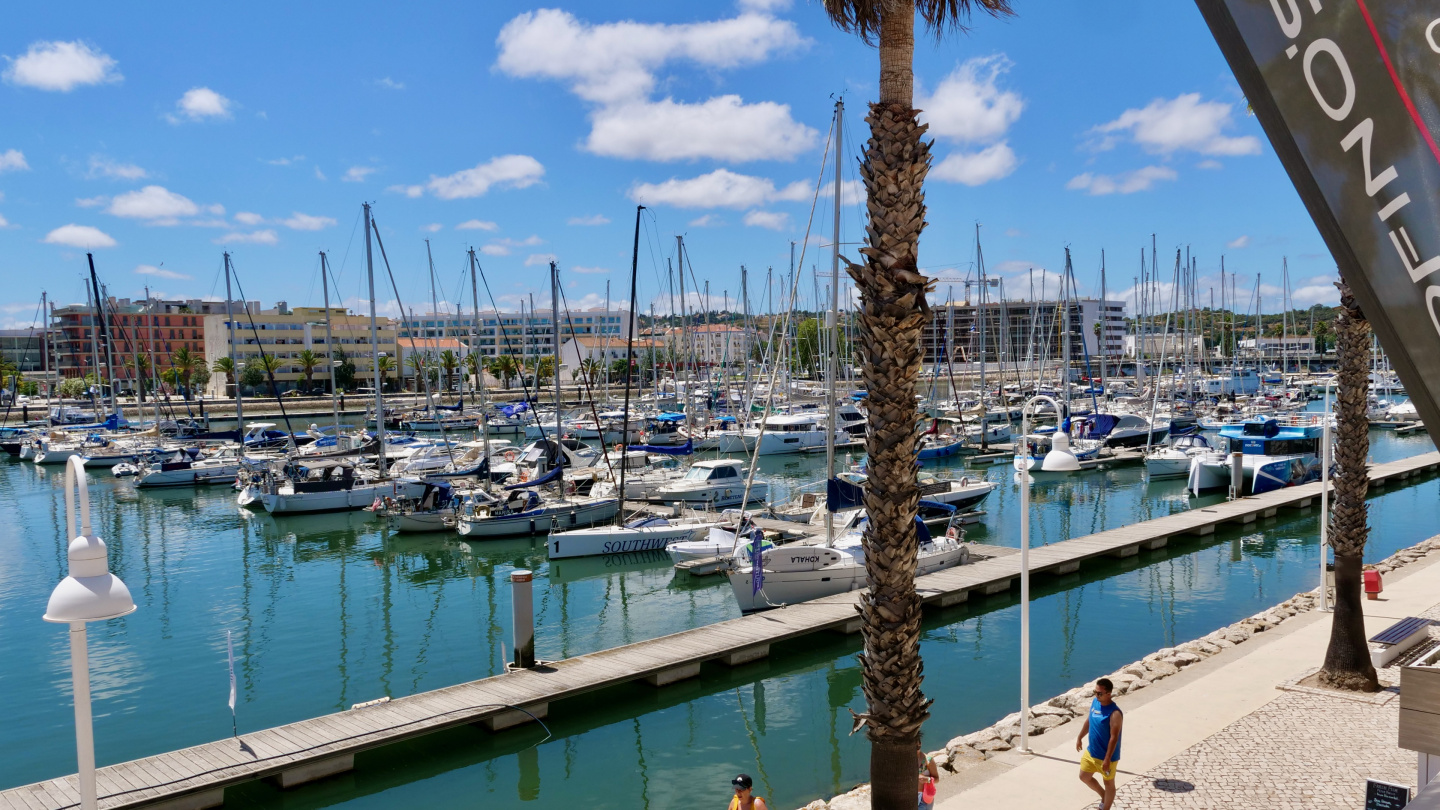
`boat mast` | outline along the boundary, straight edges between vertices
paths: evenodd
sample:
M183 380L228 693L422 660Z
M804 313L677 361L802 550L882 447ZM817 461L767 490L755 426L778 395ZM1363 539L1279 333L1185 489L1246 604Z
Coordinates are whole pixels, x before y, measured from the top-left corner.
M624 448L628 445L630 416L629 412L631 395L630 374L630 366L633 349L637 302L638 244L641 221L641 212L646 208L642 205L637 205L632 256L632 270L630 282L630 306L628 315L627 338L625 355L624 402L622 417L620 473L620 486L617 494L618 502L616 525L623 527L626 468ZM638 368L640 380L643 384L643 368ZM652 333L654 324L653 309L652 311Z
M471 329L471 346L470 350L476 361L477 390L480 413L480 424L484 458L487 471L483 484L486 491L490 491L492 482L488 470L490 451L488 428L488 410L486 402L486 391L484 377L483 357L477 353L475 345L480 311L478 307L477 263L474 248L468 250L472 287L472 307L474 314ZM503 334L504 325L497 325Z
M326 355L329 372L332 406L332 412L336 431L337 449L339 449L340 425L338 410L338 391L336 385L334 350L334 345L328 294L328 263L325 251L320 251L322 278L322 292L325 311L326 341L327 348Z
M980 424L982 452L988 452L988 411L986 405L987 388L986 381L986 370L987 350L985 312L984 305L988 291L983 258L983 252L980 241L980 222L975 224L976 246L976 258L980 292L977 302L976 317L979 332L980 390Z
M560 344L561 337L559 311L559 297L558 266L555 261L550 261L551 274L554 357L553 365L555 392L555 435L557 467L560 471L557 481L557 491L563 499L564 493L563 467L564 463L564 448L562 442L561 407ZM537 378L537 391L539 383Z
M231 373L235 380L235 388L234 392L237 426L237 440L240 445L240 456L244 456L244 431L243 398L241 392L240 369L236 361L235 348L235 327L232 309L231 272L230 256L227 250L223 254L226 285L226 301L225 306L228 331L228 354L231 364Z
M828 417L826 441L826 483L835 476L835 438L838 422L836 380L838 373L838 340L835 330L838 323L842 175L842 142L844 103L842 98L835 102L835 145L833 222L831 303L829 315L830 350L827 373L828 381ZM825 515L826 545L834 546L834 513L827 508Z
M688 338L687 308L685 289L685 272L683 236L676 234L677 247L676 262L679 280L680 340L677 345L677 349L680 353L680 375L685 392L681 393L681 382L677 380L676 391L685 423L687 435L691 429L690 415L692 400L689 382L688 356L692 345Z
M381 354L379 349L371 233L373 226L370 204L364 202L366 264L368 287L370 302L370 327L372 347L372 364L375 389L375 401L376 433L378 441L378 468L381 479L386 476L385 417L383 402L383 381L380 371L379 361Z
M147 284L144 288L146 299L146 307L148 324L147 337L150 372L152 376L152 381L157 378L158 374L154 349L156 336L155 327L154 305ZM160 420L160 410L158 397L152 397L152 403L155 415L155 423L158 428ZM158 391L158 386L152 385L152 393ZM143 421L143 411L138 417ZM139 376L137 368L137 381Z
M1106 273L1105 252L1102 248L1102 261L1100 273L1100 287L1101 291L1098 322L1100 330L1097 349L1099 354L1100 386L1103 393L1106 389L1106 360L1108 316L1108 307L1106 299Z

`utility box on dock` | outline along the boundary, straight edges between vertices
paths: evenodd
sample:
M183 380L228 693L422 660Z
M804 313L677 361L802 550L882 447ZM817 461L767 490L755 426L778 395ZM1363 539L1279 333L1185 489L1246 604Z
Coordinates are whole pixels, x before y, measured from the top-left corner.
M1436 761L1440 756L1440 647L1401 669L1398 735L1398 744L1400 748L1417 752L1417 785L1422 788L1437 774Z

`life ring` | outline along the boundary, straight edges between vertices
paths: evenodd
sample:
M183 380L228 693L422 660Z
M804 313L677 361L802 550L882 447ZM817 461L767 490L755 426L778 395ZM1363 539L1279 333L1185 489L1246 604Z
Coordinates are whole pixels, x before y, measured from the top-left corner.
M617 443L614 447L614 452L617 454L623 455L624 451L624 443Z
M529 477L528 470L522 468L519 472L519 479L521 483L528 481Z
M953 526L949 526L946 531L946 537L952 539L958 539L958 533L957 529Z
M517 457L516 451L512 450L506 450L504 457L507 462L514 462Z

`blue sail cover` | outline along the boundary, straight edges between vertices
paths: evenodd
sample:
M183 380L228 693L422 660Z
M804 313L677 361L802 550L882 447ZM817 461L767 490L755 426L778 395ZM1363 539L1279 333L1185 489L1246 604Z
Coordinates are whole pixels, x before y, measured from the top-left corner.
M685 421L685 415L682 413L664 412L650 418L656 422L664 422L668 423Z
M678 456L690 455L694 452L693 441L688 438L684 445L673 446L637 445L625 447L627 451L641 452L652 454Z
M1118 417L1108 414L1099 414L1091 417L1085 438L1090 439L1100 439L1109 435L1119 423Z
M504 490L512 490L537 487L551 482L559 478L562 468L558 466L546 473L533 480L503 487Z
M826 507L829 512L834 513L844 509L855 508L863 505L864 491L861 486L836 478L832 478L827 481Z
M454 405L449 405L449 406L438 403L434 406L436 410L452 411L459 411L462 409L463 403L458 403Z
M506 406L501 409L502 414L507 417L512 417L529 409L528 402L523 401L518 403Z

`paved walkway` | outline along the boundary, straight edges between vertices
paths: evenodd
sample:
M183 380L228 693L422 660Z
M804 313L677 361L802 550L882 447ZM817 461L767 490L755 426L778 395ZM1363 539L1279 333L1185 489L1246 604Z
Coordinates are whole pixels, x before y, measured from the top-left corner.
M1120 764L1115 810L1139 808L1361 808L1366 778L1414 785L1416 754L1397 748L1398 699L1394 688L1375 696L1355 697L1277 688L1312 671L1322 662L1330 631L1329 614L1316 611L1297 617L1241 645L1226 650L1144 690L1117 699L1126 713L1124 757ZM1031 739L1036 747L1031 755L1010 751L941 779L937 809L956 810L979 807L1074 809L1096 806L1097 796L1078 781L1078 721ZM1365 602L1367 628L1373 635L1399 618L1415 614L1440 618L1440 558L1439 554L1388 575L1382 600ZM1381 670L1382 683L1398 684L1398 668Z

